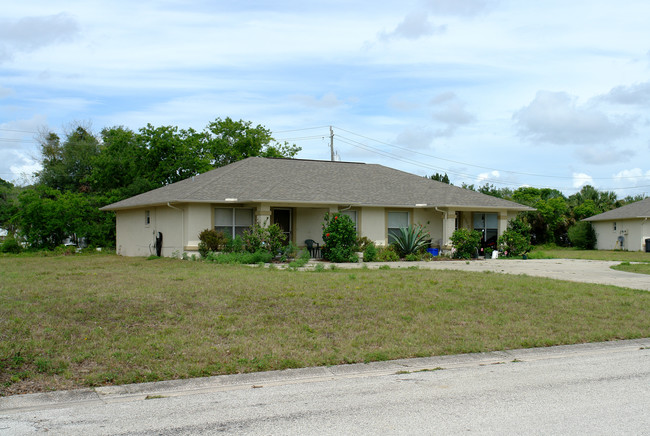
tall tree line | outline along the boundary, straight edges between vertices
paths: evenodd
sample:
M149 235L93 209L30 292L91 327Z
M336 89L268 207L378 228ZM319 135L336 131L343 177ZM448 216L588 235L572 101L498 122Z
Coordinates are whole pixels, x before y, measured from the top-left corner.
M120 126L104 128L97 136L86 126L78 125L68 131L63 138L52 132L44 132L39 138L43 169L36 174L37 183L30 187L20 188L0 179L0 227L16 234L34 248L54 248L70 237L84 240L87 244L99 246L114 246L115 219L113 213L99 212L100 207L210 170L252 156L293 158L300 150L298 146L275 142L270 131L261 125L253 126L251 122L217 118L200 131L169 126L156 127L150 124L136 131Z
M531 226L531 239L533 244L553 243L564 246L569 245L568 230L582 219L592 216L644 199L644 195L630 196L618 199L616 193L609 191L600 191L590 185L583 186L580 191L567 197L560 190L548 188L521 187L514 190L510 188L498 188L492 184L487 183L479 187L462 183L461 187L533 207L535 211L522 213L521 218ZM444 176L437 173L431 176L432 179L449 183L449 179L446 174Z

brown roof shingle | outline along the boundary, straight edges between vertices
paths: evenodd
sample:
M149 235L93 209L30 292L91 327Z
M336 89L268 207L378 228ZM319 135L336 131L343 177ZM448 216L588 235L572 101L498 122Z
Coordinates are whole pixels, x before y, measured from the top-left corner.
M236 203L264 202L285 203L349 204L362 206L413 207L417 204L442 207L465 207L496 208L525 211L534 209L515 203L376 164L289 159L276 159L251 157L234 163L161 188L138 195L104 207L102 210L115 210L174 203L208 202L215 203L226 202L226 199L236 199Z

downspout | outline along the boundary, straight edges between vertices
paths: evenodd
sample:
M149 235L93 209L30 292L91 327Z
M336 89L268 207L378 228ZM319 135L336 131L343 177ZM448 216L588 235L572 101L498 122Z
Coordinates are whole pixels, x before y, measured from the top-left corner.
M184 210L180 208L171 205L170 202L167 202L167 206L173 209L177 210L181 212L181 254L184 250L185 242L184 234L185 232L184 225Z
M438 212L442 213L444 215L443 224L443 241L441 241L441 248L442 248L444 244L446 246L449 238L445 238L447 232L446 229L446 222L448 218L448 213L449 212L440 210L437 206L434 206L434 209Z

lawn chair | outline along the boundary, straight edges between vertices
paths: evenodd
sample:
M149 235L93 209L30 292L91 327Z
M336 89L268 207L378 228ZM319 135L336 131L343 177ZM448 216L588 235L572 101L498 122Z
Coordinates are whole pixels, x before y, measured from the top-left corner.
M321 256L320 251L320 247L319 243L318 243L312 239L306 239L305 242L307 248L310 254L310 257L315 258L320 258Z

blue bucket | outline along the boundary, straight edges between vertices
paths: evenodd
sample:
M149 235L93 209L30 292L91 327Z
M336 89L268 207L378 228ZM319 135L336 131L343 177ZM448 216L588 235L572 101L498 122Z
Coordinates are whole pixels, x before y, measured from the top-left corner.
M427 251L429 253L434 257L439 255L439 249L437 248L428 248Z

